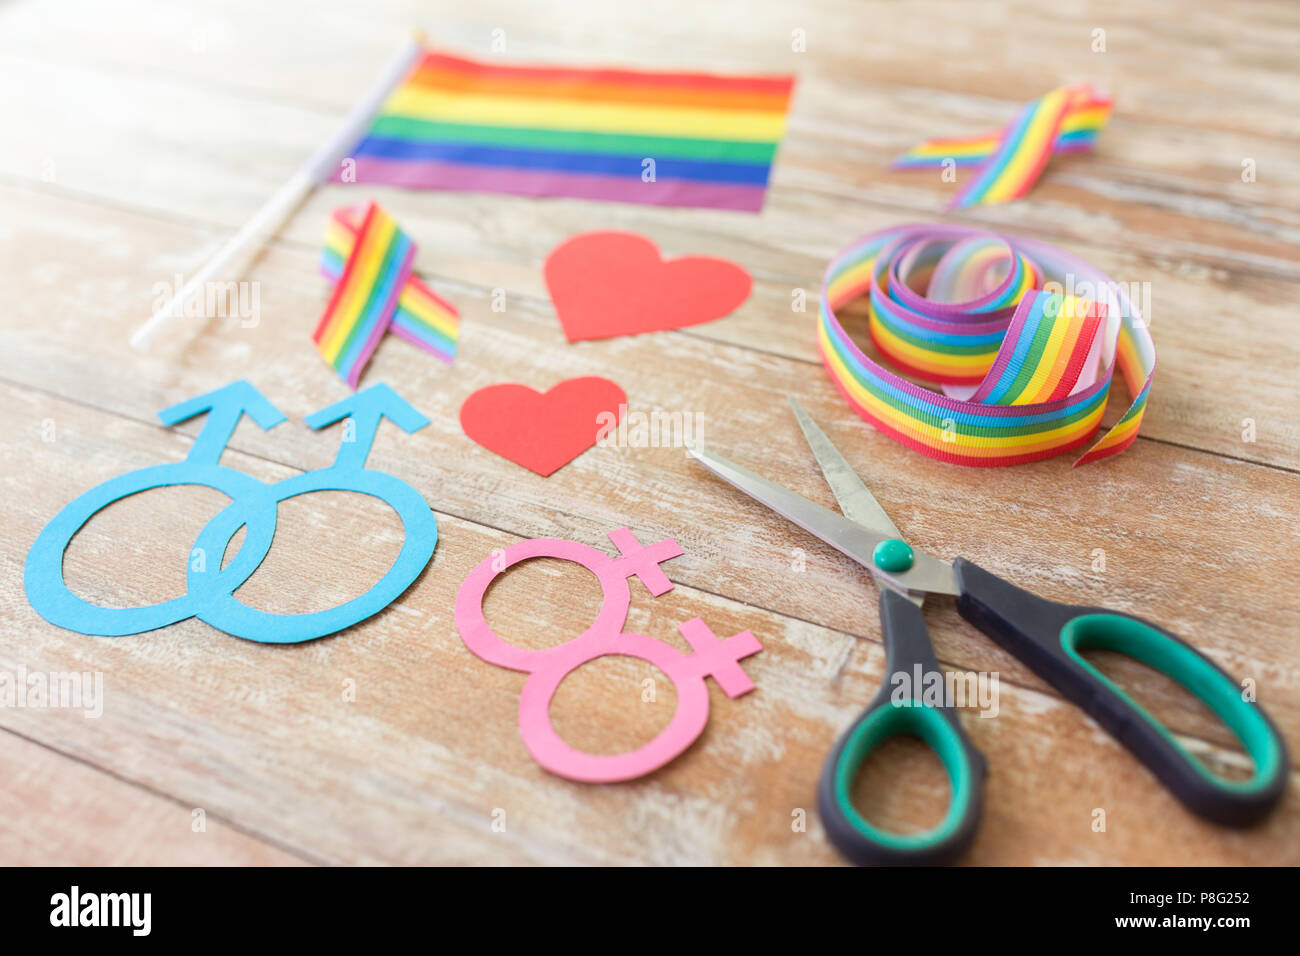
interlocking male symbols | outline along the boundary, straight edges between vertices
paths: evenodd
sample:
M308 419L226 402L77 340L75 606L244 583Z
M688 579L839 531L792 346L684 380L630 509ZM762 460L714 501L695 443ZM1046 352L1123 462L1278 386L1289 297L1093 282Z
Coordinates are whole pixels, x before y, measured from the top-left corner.
M755 687L738 662L763 648L749 630L720 641L699 617L683 623L678 629L694 651L686 655L667 643L642 635L622 632L630 605L629 577L637 576L656 597L673 588L658 564L684 553L672 538L643 547L626 526L608 533L621 555L614 559L594 548L570 541L546 538L523 541L485 559L465 578L457 595L455 613L457 628L466 646L484 661L530 674L520 695L519 726L526 747L540 766L557 775L584 782L616 782L642 776L666 764L687 749L701 735L710 714L706 678L712 675L729 697L739 697ZM632 752L609 755L589 754L572 747L557 734L548 715L551 699L566 675L584 664L607 655L632 656L657 666L677 687L677 707L671 722L653 740ZM584 633L565 643L542 650L527 650L507 643L488 627L481 605L489 585L501 573L526 559L545 556L574 561L597 576L604 598L595 620Z
M366 468L365 462L382 418L388 418L409 434L429 424L429 420L384 384L372 386L307 417L306 424L315 430L349 418L333 465L268 484L218 462L242 415L247 414L266 431L286 420L250 383L241 380L158 413L163 425L171 426L206 412L207 420L184 461L143 468L106 481L70 502L43 529L26 557L25 584L28 601L43 618L58 626L90 635L117 636L141 633L194 617L232 635L263 643L296 643L329 635L370 617L400 596L428 564L437 543L435 514L416 490L393 475ZM406 538L392 567L369 591L336 607L311 613L281 614L254 609L235 599L234 592L256 571L272 545L280 501L318 490L354 491L384 500L401 518ZM120 498L158 487L190 484L207 486L228 495L233 500L202 529L192 547L185 595L143 607L115 608L93 604L71 593L63 578L63 555L72 538L93 515ZM226 567L219 566L230 541L241 527L247 528L244 544Z

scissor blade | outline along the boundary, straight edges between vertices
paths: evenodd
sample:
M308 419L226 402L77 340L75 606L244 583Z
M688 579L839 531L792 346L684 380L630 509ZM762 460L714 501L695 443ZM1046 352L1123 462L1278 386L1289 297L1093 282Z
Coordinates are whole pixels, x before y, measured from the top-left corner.
M888 538L903 539L901 534L886 512L837 448L794 398L790 396L789 400L801 429L844 516Z
M890 536L882 535L706 450L688 445L688 451L715 474L864 566L876 577L906 591L959 594L951 565L914 548L915 563L907 571L895 573L884 572L875 565L872 556L875 546Z

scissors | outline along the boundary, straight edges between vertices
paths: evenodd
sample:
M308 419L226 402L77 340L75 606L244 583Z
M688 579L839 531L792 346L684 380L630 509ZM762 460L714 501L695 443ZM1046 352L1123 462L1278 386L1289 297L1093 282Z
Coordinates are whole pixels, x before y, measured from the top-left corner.
M942 676L921 611L927 594L953 595L963 618L1008 650L1122 743L1190 810L1221 825L1244 826L1264 817L1283 794L1289 766L1286 747L1274 723L1257 703L1245 700L1238 683L1210 659L1173 634L1134 615L1102 608L1061 604L1038 597L959 557L949 563L910 546L844 457L797 403L790 399L798 422L842 511L841 515L699 447L688 450L712 472L867 568L877 583L888 678L865 710L835 744L825 761L818 789L818 808L830 839L843 855L858 865L944 864L958 857L973 840L980 818L986 761L964 732L951 701L927 699L917 674ZM945 816L935 827L917 834L893 834L867 821L853 805L850 794L855 777L870 751L898 734L917 736L936 752L948 774L952 795ZM1211 772L1144 708L1084 658L1082 652L1098 648L1131 656L1178 682L1214 712L1238 737L1255 764L1252 778L1234 781Z

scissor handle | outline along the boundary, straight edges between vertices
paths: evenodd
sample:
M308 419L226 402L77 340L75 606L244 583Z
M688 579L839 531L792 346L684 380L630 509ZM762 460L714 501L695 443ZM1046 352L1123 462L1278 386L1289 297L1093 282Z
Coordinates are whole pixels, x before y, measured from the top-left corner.
M834 745L823 767L818 794L819 813L831 841L846 858L859 865L929 865L949 862L961 854L973 839L981 814L986 761L965 735L954 709L945 700L939 707L923 701L924 686L918 686L917 675L937 674L943 680L920 608L892 590L881 589L879 605L887 655L887 677L872 703ZM873 825L852 805L852 785L864 760L881 742L899 735L913 735L924 741L939 757L948 773L952 793L946 814L937 826L918 834L895 834Z
M952 564L960 590L957 605L962 616L1011 652L1119 740L1190 810L1216 823L1243 827L1260 819L1277 804L1284 791L1289 769L1287 750L1280 733L1261 705L1246 698L1239 684L1217 664L1177 636L1137 616L1095 607L1065 605L1048 601L1015 586L960 557ZM1182 747L1170 732L1127 693L1082 656L1083 650L1112 650L1139 660L1180 684L1214 712L1237 736L1254 762L1254 774L1249 780L1232 780L1214 773Z

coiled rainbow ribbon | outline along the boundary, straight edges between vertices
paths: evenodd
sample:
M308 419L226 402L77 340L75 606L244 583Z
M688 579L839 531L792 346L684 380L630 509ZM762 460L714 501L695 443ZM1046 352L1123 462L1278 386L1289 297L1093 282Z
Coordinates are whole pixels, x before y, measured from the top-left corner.
M972 137L935 139L920 144L893 161L893 168L938 168L951 161L956 167L978 167L977 172L951 201L950 209L1003 202L1024 196L1034 185L1053 154L1091 150L1114 105L1110 97L1100 93L1086 83L1060 87L1025 105L1012 123L997 133Z
M1156 355L1145 321L1125 289L1088 263L1048 243L954 225L910 224L864 236L834 257L823 276L818 346L831 379L861 416L892 438L935 459L971 466L1015 465L1057 455L1086 444L1099 428L1116 364L1135 399L1120 420L1075 463L1075 467L1116 454L1134 442L1149 395ZM849 337L835 313L866 292L870 336L879 353L910 377L942 386L943 394L913 383L869 358Z

